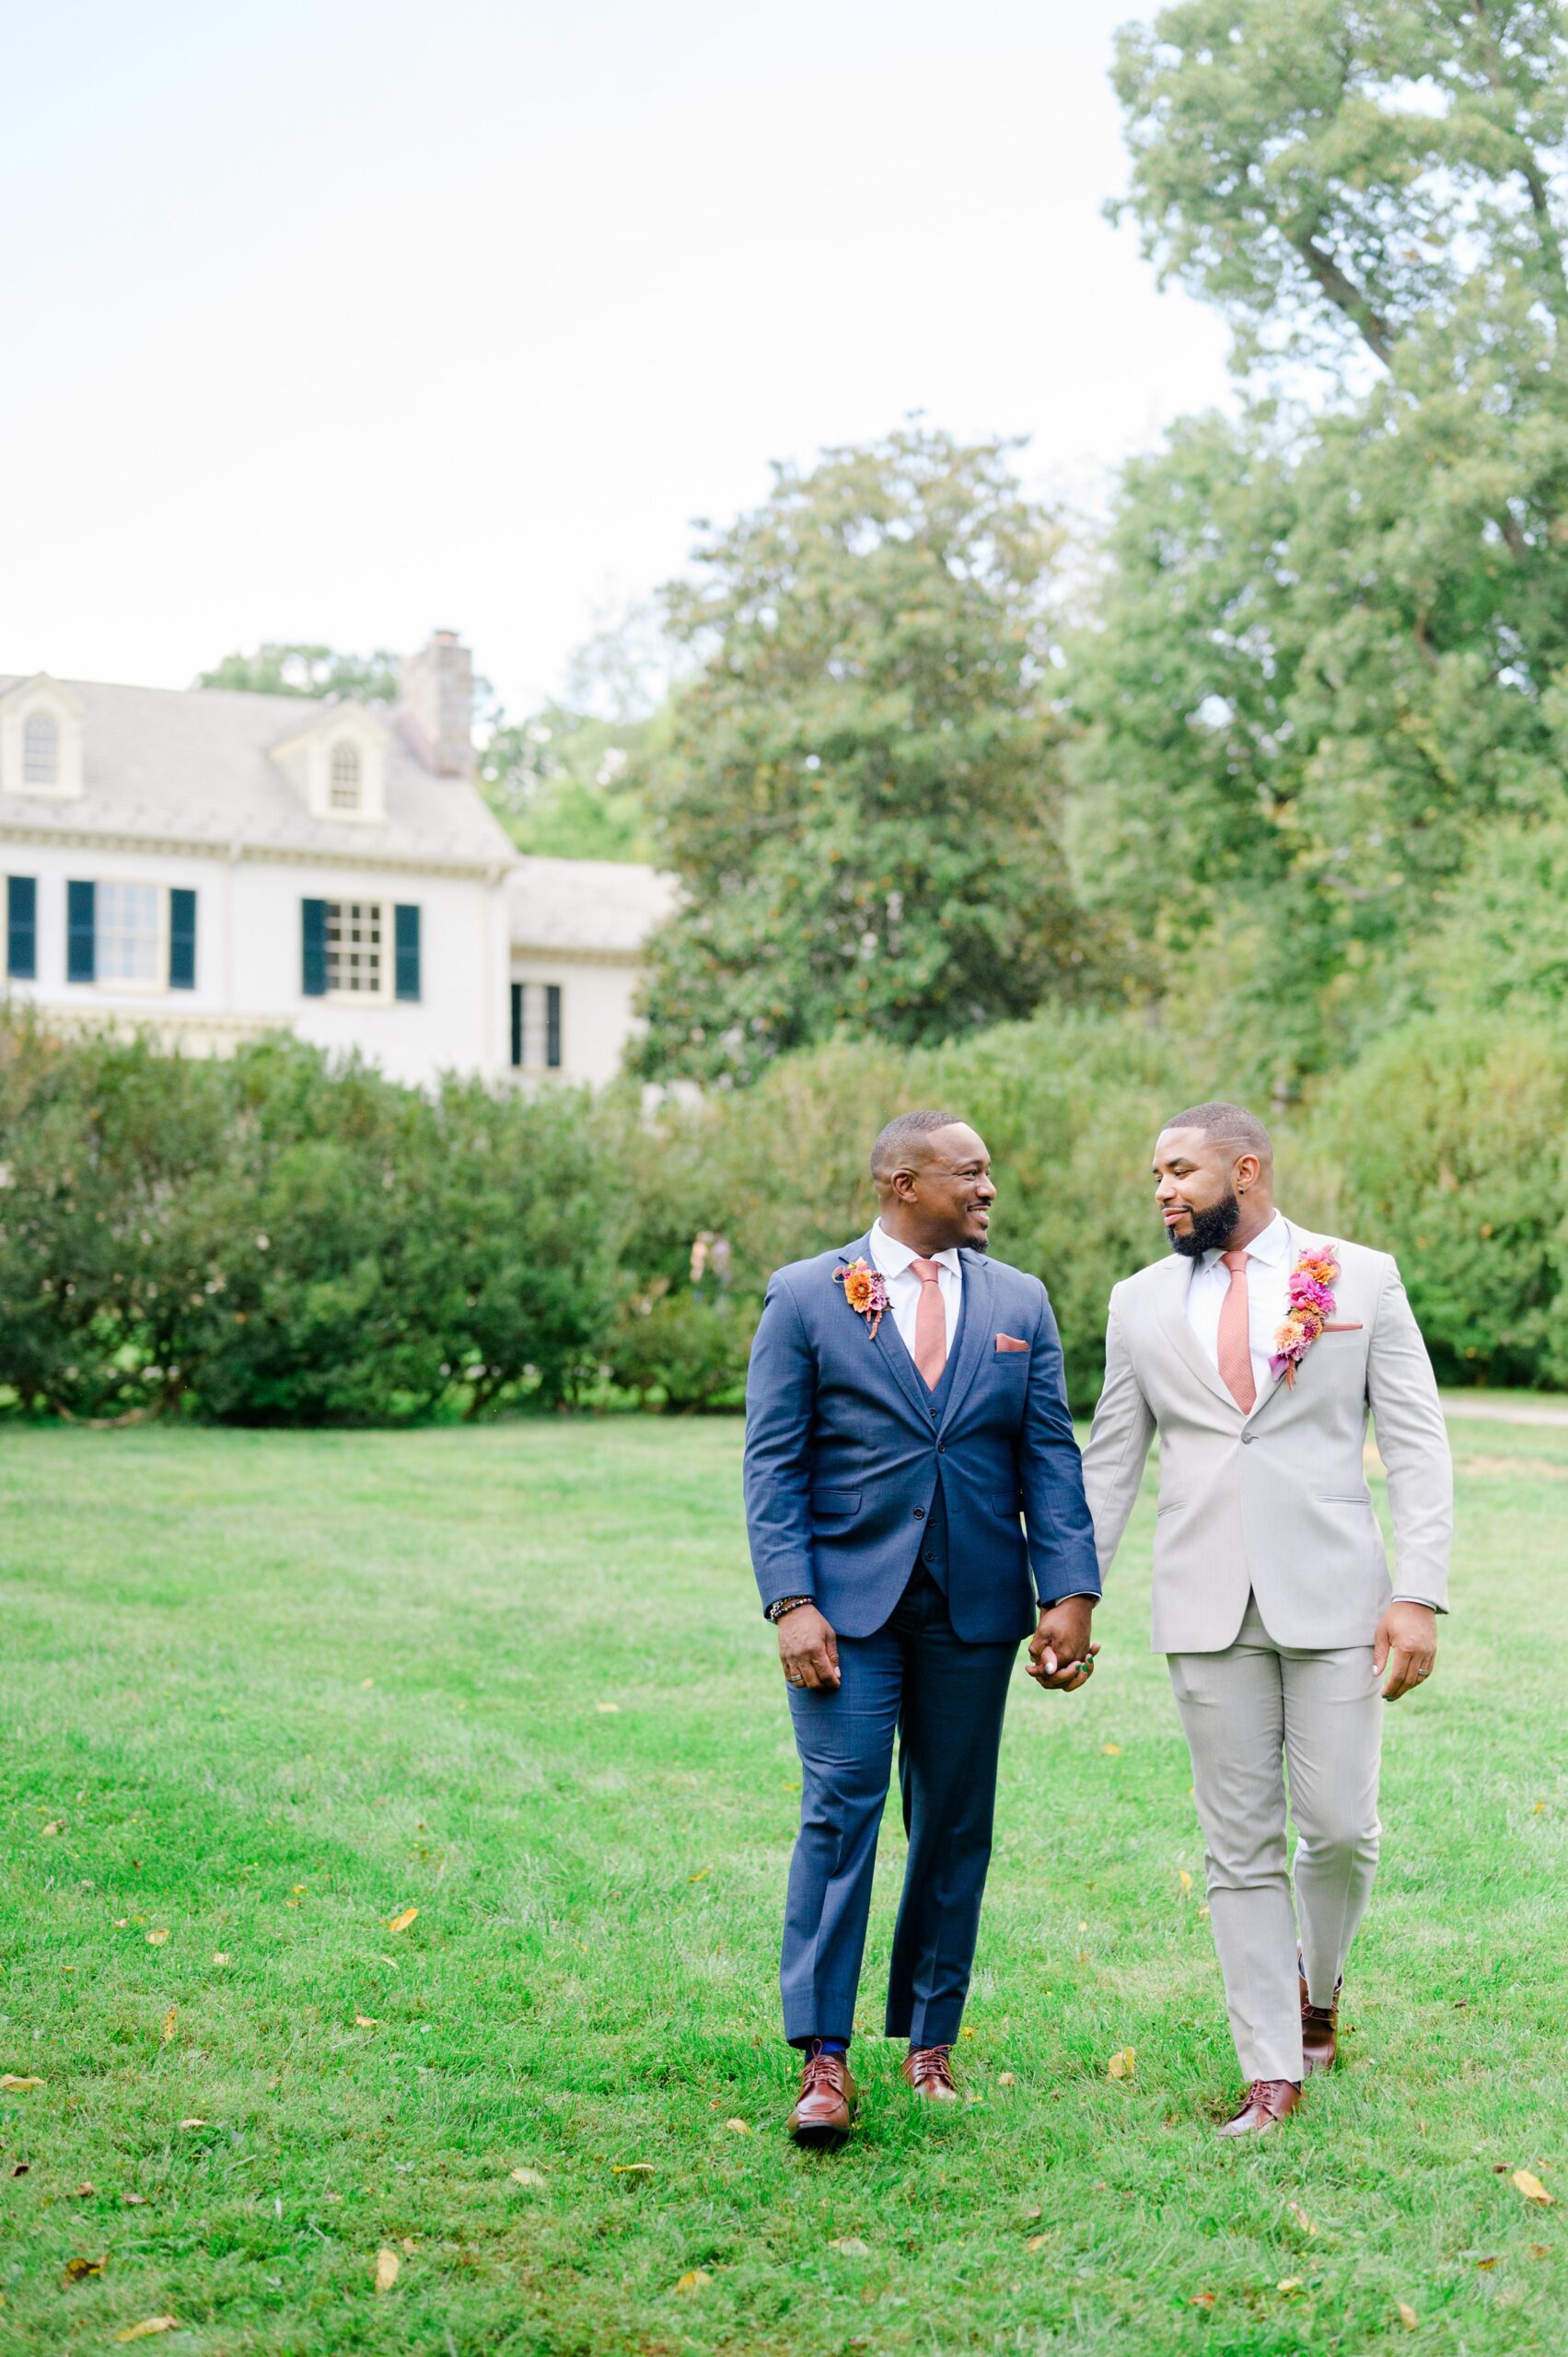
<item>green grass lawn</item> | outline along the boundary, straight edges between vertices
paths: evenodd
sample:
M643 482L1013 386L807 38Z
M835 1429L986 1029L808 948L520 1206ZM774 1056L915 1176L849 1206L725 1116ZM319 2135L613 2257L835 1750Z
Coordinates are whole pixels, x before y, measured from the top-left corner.
M1556 2351L1568 2342L1567 1431L1463 1424L1456 1608L1434 1686L1388 1716L1382 1881L1351 1968L1346 2066L1274 2137L1237 2148L1208 2132L1235 2087L1184 1753L1162 1665L1146 1654L1147 1500L1101 1618L1101 1675L1081 1698L1040 1697L1019 1673L1005 1747L1000 1828L955 2117L917 2114L876 2030L902 1842L889 1822L862 2004L863 2127L842 2155L797 2154L782 2134L791 2080L776 2031L776 1936L799 1787L783 1693L743 1555L736 1424L610 1421L383 1436L6 1431L0 1447L0 2072L42 2084L0 2094L0 2349L33 2356L111 2348L128 2326L172 2315L170 2351L670 2352L1227 2351ZM1532 2170L1564 2206L1531 2205L1511 2175Z

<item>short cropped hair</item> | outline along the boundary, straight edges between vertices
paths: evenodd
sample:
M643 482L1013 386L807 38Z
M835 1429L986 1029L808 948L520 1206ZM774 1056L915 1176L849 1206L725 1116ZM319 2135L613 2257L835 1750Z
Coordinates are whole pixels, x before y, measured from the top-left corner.
M870 1167L873 1179L910 1165L905 1160L935 1132L958 1124L961 1117L937 1109L916 1109L892 1118L878 1133L871 1152Z
M1206 1141L1236 1144L1265 1160L1272 1160L1272 1144L1265 1125L1245 1108L1225 1100L1210 1100L1176 1114L1163 1124L1163 1130L1197 1129Z

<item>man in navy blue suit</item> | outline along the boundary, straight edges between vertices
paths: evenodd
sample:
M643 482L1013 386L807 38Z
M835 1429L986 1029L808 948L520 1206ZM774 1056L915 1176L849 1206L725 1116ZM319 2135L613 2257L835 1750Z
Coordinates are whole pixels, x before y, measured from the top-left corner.
M1092 1674L1091 1611L1101 1588L1052 1310L1040 1280L986 1257L994 1186L983 1141L954 1115L919 1110L889 1121L872 1150L879 1218L849 1247L780 1269L770 1283L749 1373L745 1487L751 1554L766 1617L774 1624L803 1772L802 1820L790 1870L781 1974L785 2038L804 2055L800 2091L788 2127L799 2142L834 2143L849 2131L857 2100L848 2056L880 1824L897 1734L908 1859L891 1957L885 2033L910 2040L904 2075L921 2098L954 2099L950 2058L967 1994L991 1845L998 1754L1006 1689L1019 1642L1032 1631L1030 1673L1040 1685L1074 1691Z

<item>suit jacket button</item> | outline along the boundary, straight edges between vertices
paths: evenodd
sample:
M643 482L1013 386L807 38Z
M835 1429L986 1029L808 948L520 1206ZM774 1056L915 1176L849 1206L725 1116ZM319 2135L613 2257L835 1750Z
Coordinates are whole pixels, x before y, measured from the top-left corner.
M1256 1435L1249 1430L1244 1430L1241 1438L1244 1445L1250 1444Z
M925 1510L917 1506L913 1511L914 1519L924 1519Z

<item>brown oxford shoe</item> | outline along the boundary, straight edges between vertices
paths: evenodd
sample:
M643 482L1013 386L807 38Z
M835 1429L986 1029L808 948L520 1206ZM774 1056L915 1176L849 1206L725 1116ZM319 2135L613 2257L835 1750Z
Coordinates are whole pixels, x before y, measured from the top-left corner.
M850 2132L859 2095L845 2055L812 2051L805 2056L797 2098L787 2122L788 2131L797 2143L809 2146L840 2144Z
M1307 1979L1298 1972L1303 2044L1304 2072L1306 2075L1330 2071L1336 2063L1339 2000L1342 1990L1342 1978L1336 1986L1331 2003L1326 2008L1310 2004Z
M950 2066L950 2049L945 2045L911 2050L901 2066L903 2075L917 2096L928 2101L940 2102L959 2100Z
M1218 2136L1226 2138L1266 2132L1297 2107L1302 2098L1300 2087L1286 2079L1257 2080L1249 2086L1237 2114L1215 2131Z

